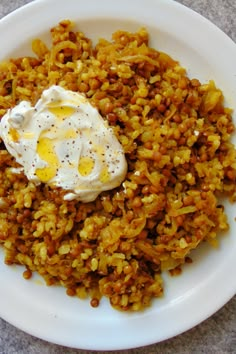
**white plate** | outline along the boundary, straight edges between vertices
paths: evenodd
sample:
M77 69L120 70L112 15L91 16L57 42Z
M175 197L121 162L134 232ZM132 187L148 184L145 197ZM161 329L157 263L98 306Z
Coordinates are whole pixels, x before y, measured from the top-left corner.
M1 253L0 272L1 295L0 314L3 319L31 334L48 341L80 349L103 350L125 349L151 344L169 338L189 329L210 316L226 303L236 292L235 274L232 270L236 268L236 230L234 218L236 214L236 206L227 204L226 209L232 230L222 238L219 250L214 250L209 247L203 247L194 254L194 263L185 267L184 273L180 277L172 278L165 274L165 295L163 299L155 301L152 307L143 312L130 314L118 312L112 309L105 298L97 309L91 308L88 302L66 296L63 288L40 286L40 280L24 281L21 276L22 268L3 266L3 257ZM5 34L1 36L0 59L13 56L30 54L30 40L37 35L47 39L48 30L61 19L69 18L79 23L79 27L91 38L96 39L101 36L109 37L112 32L118 29L136 30L141 26L146 26L151 34L151 44L157 48L166 51L178 59L188 70L191 77L195 76L204 81L213 78L218 86L222 88L231 107L236 108L236 45L224 34L212 24L201 16L171 0L127 0L114 1L110 0L39 0L31 3L9 15L0 21L0 32Z

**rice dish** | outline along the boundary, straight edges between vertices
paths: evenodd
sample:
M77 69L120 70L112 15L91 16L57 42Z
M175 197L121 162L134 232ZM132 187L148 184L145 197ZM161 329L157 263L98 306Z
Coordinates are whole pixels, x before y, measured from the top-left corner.
M190 79L181 65L167 54L149 47L147 30L141 28L136 34L118 30L112 36L112 40L101 39L95 45L67 19L51 29L52 45L50 49L39 39L35 39L31 45L36 56L12 59L0 64L0 117L4 116L8 110L25 100L34 105L45 90L54 85L58 85L68 90L83 93L109 124L125 153L128 168L124 181L116 188L103 192L92 202L85 203L75 200L65 200L66 190L44 184L38 185L28 180L2 142L0 152L0 243L4 250L6 265L19 264L25 267L24 278L29 280L36 271L44 278L47 285L64 285L69 296L77 296L82 299L89 296L93 307L97 307L102 296L107 297L114 309L138 311L150 305L152 299L163 296L162 272L168 270L173 274L180 274L180 265L191 261L191 251L206 241L216 247L218 233L229 229L223 206L218 201L223 194L235 202L236 150L230 139L234 129L231 109L225 107L223 94L213 81L202 84L196 78Z

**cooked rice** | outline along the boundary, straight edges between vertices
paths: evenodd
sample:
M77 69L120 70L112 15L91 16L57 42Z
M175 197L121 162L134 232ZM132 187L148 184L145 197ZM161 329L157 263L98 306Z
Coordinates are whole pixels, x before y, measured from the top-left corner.
M83 92L111 125L125 152L128 164L128 172L122 186L111 191L104 192L92 203L83 203L63 200L64 190L50 188L46 185L36 186L21 173L16 174L14 168L18 166L1 142L0 159L0 243L4 248L6 265L17 264L25 265L24 278L29 279L36 270L45 280L47 285L59 284L66 287L68 295L83 298L87 296L91 297L91 306L98 307L101 296L106 296L114 308L122 310L140 310L149 305L152 299L163 295L163 283L161 275L162 270L172 270L172 274L180 273L180 265L190 261L190 252L206 240L215 246L218 232L229 228L223 206L218 203L219 196L228 195L235 202L236 151L230 140L234 127L230 109L224 107L222 93L212 81L203 85L196 79L189 79L180 64L169 56L148 46L148 34L144 28L135 33L118 31L113 34L111 42L101 38L94 48L91 42L83 33L76 31L70 21L64 20L51 30L52 44L51 50L39 39L34 40L32 47L36 56L13 59L0 65L0 116L24 99L36 103L43 90L55 84L71 90Z

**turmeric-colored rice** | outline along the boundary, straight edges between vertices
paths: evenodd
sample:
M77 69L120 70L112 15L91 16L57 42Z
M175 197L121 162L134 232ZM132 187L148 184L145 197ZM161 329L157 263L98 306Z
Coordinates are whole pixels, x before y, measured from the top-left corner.
M27 100L35 104L43 90L55 84L70 90L83 92L113 129L125 152L128 165L128 172L121 186L111 191L101 193L93 203L63 200L64 190L53 189L44 184L36 186L23 175L15 172L16 163L1 141L0 161L0 242L5 252L6 265L16 264L25 265L24 278L29 279L36 270L45 280L47 285L59 284L65 287L68 295L82 298L89 296L93 307L98 306L101 297L106 295L114 309L139 311L150 304L152 299L163 295L162 270L170 270L174 274L180 271L180 265L190 261L190 252L206 240L215 246L217 233L229 228L223 206L219 205L218 198L224 194L235 202L236 150L230 139L234 127L230 109L224 107L222 93L212 81L203 85L196 79L190 79L178 62L167 55L148 46L148 34L144 28L133 34L119 30L113 34L111 42L101 38L95 47L84 34L76 31L70 21L64 20L51 29L52 45L50 49L39 39L34 40L32 46L35 56L13 59L0 64L0 117L22 100Z

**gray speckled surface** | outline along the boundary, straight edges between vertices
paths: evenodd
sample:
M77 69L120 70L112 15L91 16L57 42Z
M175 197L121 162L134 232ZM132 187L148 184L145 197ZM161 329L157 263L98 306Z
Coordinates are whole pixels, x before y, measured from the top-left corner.
M221 354L236 353L236 297L235 297L213 316L196 327L176 337L161 343L137 349L120 351L115 353L130 354L179 354L198 354L202 353L211 354ZM67 354L84 354L88 351L70 349L49 343L33 337L12 326L4 321L0 319L0 353L3 354ZM236 42L236 0L179 0L179 2L191 8L200 13L209 19L225 32ZM31 0L0 0L0 17L2 17L11 11L27 3L31 2ZM0 302L1 300L1 291L0 293Z

